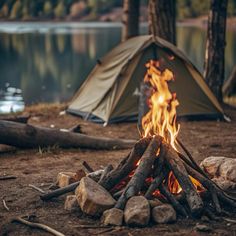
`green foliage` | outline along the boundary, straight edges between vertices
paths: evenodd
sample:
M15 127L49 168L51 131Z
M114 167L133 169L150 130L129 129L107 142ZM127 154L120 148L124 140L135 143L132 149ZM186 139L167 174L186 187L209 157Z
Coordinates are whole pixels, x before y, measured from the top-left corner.
M71 14L71 10L73 5L77 4L77 8L79 6L85 5L84 10L79 16L89 15L88 19L96 20L100 14L106 13L110 11L115 7L122 7L123 3L123 0L0 0L0 18L21 19L25 19L45 17L50 18L56 17L57 18L63 19ZM210 0L176 0L176 6L178 19L182 19L196 17L208 14L210 4ZM228 16L236 16L236 0L228 0ZM140 0L140 4L143 6L147 6L149 0Z

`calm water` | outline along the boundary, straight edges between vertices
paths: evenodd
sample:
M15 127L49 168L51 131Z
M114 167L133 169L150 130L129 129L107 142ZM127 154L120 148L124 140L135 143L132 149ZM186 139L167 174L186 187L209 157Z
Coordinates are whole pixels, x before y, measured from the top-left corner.
M0 94L8 93L8 87L13 87L21 89L23 98L26 104L30 104L40 102L47 102L68 101L83 82L95 64L96 60L120 42L121 28L121 24L105 23L13 23L0 23ZM205 46L205 38L206 34L204 30L192 27L183 27L179 26L177 38L178 45L189 57L196 66L202 71ZM226 79L236 62L236 45L234 42L236 39L236 31L228 31L227 36L226 61ZM141 32L146 34L146 27L142 26Z

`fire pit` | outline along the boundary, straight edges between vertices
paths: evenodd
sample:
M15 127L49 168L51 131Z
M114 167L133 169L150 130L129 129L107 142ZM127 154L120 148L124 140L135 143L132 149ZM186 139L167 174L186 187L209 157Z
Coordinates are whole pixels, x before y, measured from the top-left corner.
M168 82L174 79L173 73L167 69L161 70L158 61L151 60L147 65L147 72L144 79L145 82L150 84L152 89L152 94L149 100L149 110L142 120L142 125L141 138L134 146L127 157L126 156L114 170L110 165L103 171L102 175L89 175L92 179L85 177L81 179L80 184L77 182L66 188L71 191L76 188L74 200L78 202L82 210L91 215L101 215L103 212L102 221L105 224L120 225L124 222L128 225L145 226L150 222L151 216L154 221L159 223L170 222L176 219L176 215L180 217L199 217L203 215L207 215L211 217L222 212L222 208L227 207L236 207L236 201L213 182L203 170L199 167L183 144L177 138L180 127L176 121L176 108L179 104L176 95L171 93L168 86ZM167 220L163 222L162 217L165 211L172 212ZM101 193L104 197L99 198L97 192ZM48 195L41 198L45 200L49 198ZM140 211L144 214L141 217Z

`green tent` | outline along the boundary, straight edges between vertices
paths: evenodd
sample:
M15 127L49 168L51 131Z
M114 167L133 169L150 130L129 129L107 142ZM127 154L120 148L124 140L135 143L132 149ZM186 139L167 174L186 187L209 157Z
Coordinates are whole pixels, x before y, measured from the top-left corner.
M75 114L96 122L103 122L107 123L132 120L137 119L138 113L139 95L140 83L143 79L146 72L145 64L151 59L160 59L165 62L166 67L174 73L176 80L170 83L170 88L172 92L176 92L180 105L178 106L177 113L179 117L183 116L199 118L211 118L222 117L223 111L217 100L204 81L202 76L185 55L176 47L163 39L149 35L145 35L132 38L118 45L103 57L97 64L83 84L75 95L70 104L67 111L70 113Z

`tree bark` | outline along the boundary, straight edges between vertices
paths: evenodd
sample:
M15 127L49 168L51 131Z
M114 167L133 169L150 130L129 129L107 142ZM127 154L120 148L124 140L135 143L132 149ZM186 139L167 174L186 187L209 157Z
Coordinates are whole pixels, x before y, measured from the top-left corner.
M139 16L140 0L124 0L123 7L123 21L122 37L122 41L124 41L132 37L139 35Z
M224 80L224 68L225 60L224 62L225 44L226 46L225 37L226 26L227 8L228 0L211 0L211 5L209 14L208 18L208 22L207 39L205 56L204 71L204 76L206 81L213 92L220 102L222 102L222 88Z
M52 129L40 127L13 122L0 120L0 143L21 148L33 148L53 146L58 146L64 148L80 148L103 149L121 149L130 148L136 142L133 140L126 140L105 138L97 137L86 135L70 132L63 132L59 130Z
M225 82L223 86L223 95L225 96L229 96L229 97L236 93L236 65L235 65L232 71L232 72L229 77Z
M149 33L162 38L174 44L176 44L176 0L149 0L148 8L149 28Z

